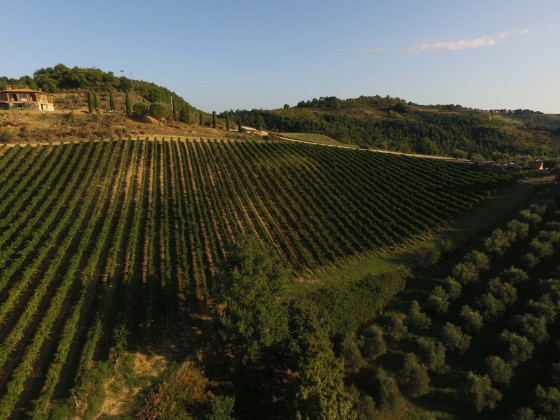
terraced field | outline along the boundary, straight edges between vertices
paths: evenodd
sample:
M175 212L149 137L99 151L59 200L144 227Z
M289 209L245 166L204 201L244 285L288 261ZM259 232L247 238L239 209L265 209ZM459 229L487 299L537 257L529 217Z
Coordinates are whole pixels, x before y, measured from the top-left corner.
M249 233L274 246L292 272L303 277L310 271L360 253L373 251L386 252L410 244L469 209L511 180L506 175L483 172L471 166L401 156L282 142L257 142L116 140L55 145L0 148L0 418L26 413L41 419L58 398L66 397L98 360L107 359L111 347L128 336L146 342L190 308L201 304L207 299L217 265L226 257L234 240Z

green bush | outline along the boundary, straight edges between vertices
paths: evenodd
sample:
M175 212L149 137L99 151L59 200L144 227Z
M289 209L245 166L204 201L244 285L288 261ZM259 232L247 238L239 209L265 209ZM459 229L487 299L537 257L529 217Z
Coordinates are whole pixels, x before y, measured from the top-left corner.
M405 289L407 279L412 275L408 269L401 269L374 276L368 276L357 282L350 284L327 286L311 293L305 298L312 302L323 311L325 318L329 320L329 330L331 334L344 334L350 331L356 331L361 326L375 318L396 293Z
M6 128L0 133L0 142L9 142L13 140L15 136L15 135L10 129Z
M166 118L169 114L169 112L166 105L162 103L158 102L153 102L150 106L148 111L149 115L156 119L160 120Z
M148 105L144 102L141 101L134 104L133 109L134 115L141 117L146 115L148 111Z

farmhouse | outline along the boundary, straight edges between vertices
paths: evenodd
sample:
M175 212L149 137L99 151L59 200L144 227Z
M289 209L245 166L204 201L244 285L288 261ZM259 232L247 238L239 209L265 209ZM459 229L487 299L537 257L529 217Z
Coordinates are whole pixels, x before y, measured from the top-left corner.
M47 111L54 111L54 102L53 95L45 93L41 89L35 90L27 88L21 89L12 89L11 86L7 86L6 90L0 91L0 109L21 109Z
M537 160L532 161L529 163L529 167L534 170L543 170L544 163L543 162L541 159L537 159Z

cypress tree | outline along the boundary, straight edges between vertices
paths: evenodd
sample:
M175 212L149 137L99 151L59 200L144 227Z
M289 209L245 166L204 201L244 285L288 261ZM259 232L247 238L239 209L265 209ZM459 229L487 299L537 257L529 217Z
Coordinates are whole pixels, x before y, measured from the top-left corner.
M179 119L181 122L189 124L190 122L190 112L188 106L186 106L182 108L179 114Z
M203 118L202 113L203 112L199 111L199 125L203 125Z
M88 104L88 110L90 114L93 113L94 104L93 101L93 97L91 91L88 91L88 100L87 98Z
M110 96L110 108L113 110L115 110L116 106L115 103L115 99L112 91L109 92Z
M212 113L212 128L216 128L216 113L214 110Z
M242 130L241 120L238 120L238 132L240 132L241 134Z
M95 109L97 113L99 113L100 103L100 102L99 98L95 92L93 94L93 100Z
M230 127L229 122L229 116L227 112L225 116L226 131L229 131Z
M132 113L132 106L130 98L129 93L130 92L126 91L126 113L127 115L131 115Z

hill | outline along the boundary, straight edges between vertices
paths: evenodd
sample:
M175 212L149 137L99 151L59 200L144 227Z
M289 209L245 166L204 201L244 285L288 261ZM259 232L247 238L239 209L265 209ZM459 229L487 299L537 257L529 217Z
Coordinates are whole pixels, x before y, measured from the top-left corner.
M550 115L524 110L508 111L504 110L486 111L467 108L456 105L422 106L398 98L363 97L344 100L330 97L300 102L296 107L273 110L239 110L231 113L248 124L279 132L314 133L328 136L342 143L368 145L375 148L392 150L407 153L432 154L461 157L474 157L483 160L494 160L506 163L512 161L524 164L534 157L554 159L560 157L560 116Z

